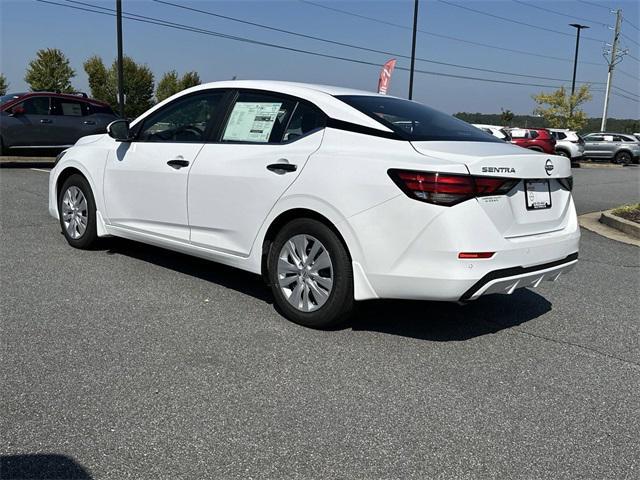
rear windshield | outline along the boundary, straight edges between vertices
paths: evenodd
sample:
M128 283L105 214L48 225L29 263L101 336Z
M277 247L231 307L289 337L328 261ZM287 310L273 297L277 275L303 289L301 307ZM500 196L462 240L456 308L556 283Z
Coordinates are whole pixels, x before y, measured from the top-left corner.
M390 97L349 95L335 97L369 116L392 130L404 139L412 141L463 141L486 142L502 142L501 140L463 121L416 102Z

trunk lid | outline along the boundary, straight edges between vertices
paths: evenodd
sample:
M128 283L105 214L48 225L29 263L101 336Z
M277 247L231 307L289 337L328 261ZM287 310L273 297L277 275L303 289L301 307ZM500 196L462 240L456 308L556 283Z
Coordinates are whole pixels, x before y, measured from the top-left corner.
M553 155L543 154L505 143L469 142L412 142L413 147L422 155L464 164L471 175L476 176L513 178L521 180L507 195L480 197L476 199L486 214L505 238L511 238L546 233L562 229L566 226L570 218L572 204L570 191L565 188L558 179L571 177L571 167L569 158ZM550 208L535 208L526 201L538 203L539 199L550 200ZM530 190L546 189L547 181L549 192L534 193ZM543 180L535 184L527 180Z

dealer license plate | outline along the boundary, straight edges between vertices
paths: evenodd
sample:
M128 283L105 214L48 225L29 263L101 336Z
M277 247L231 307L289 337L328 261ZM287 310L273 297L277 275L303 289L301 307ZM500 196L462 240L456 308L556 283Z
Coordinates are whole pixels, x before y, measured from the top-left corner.
M542 180L525 180L525 186L526 208L529 210L535 210L551 208L551 197L549 180L544 179Z

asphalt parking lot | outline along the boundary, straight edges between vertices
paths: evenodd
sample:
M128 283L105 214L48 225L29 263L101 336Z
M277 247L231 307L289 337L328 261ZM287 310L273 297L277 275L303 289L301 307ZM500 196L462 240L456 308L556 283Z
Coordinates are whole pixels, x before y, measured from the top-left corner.
M46 205L47 172L25 168L0 170L1 373L0 392L0 478L149 479L274 479L507 478L511 479L640 478L640 249L583 230L580 261L572 273L535 290L520 290L512 296L490 296L465 306L424 302L375 301L364 304L347 328L329 332L309 330L286 321L274 310L268 290L257 277L215 264L123 240L108 240L99 251L75 251L66 244L56 221L48 216ZM576 206L581 214L639 200L640 168L575 170Z

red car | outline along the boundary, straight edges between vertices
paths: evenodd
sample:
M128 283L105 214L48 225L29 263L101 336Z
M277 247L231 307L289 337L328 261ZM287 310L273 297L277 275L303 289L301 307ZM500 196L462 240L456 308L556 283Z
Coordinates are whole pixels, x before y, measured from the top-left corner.
M555 154L555 140L547 129L525 129L515 128L510 130L510 133L512 137L511 142L512 143L522 147L549 154Z

